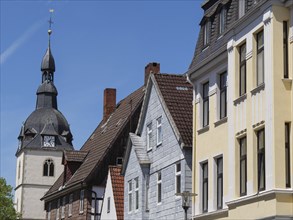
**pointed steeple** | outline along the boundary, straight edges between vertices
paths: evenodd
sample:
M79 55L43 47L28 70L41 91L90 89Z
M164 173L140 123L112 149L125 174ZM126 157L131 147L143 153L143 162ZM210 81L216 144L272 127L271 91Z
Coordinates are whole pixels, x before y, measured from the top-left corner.
M48 37L48 47L42 61L41 67L42 75L42 83L45 81L54 81L54 80L55 64L54 58L51 52L51 46L50 44L52 31L51 27L52 21L52 14L53 10L51 11L50 9L50 20L47 22L49 22Z

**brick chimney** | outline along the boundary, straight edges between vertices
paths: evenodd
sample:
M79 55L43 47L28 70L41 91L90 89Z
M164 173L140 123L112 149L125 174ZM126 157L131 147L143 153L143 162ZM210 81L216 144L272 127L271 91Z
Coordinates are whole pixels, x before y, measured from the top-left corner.
M115 109L116 105L116 89L112 88L106 88L104 91L104 105L103 118L103 122L105 123L111 114Z
M156 74L160 73L160 63L152 62L153 63L149 63L145 68L145 81L144 79L145 85L146 85L149 78L150 74Z

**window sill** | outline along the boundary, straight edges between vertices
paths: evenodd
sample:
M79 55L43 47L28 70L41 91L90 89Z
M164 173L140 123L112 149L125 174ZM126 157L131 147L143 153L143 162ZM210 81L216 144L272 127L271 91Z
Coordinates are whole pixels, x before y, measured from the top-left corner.
M156 204L158 205L159 206L163 203L161 202Z
M79 211L79 215L82 215L84 212L83 211Z
M251 95L256 95L256 93L258 93L263 90L265 89L265 84L263 83L257 86L257 87L252 90L251 91Z
M208 125L204 127L198 130L197 129L198 134L201 134L209 130L209 125Z
M234 105L236 105L244 101L245 99L246 101L247 95L246 93L244 94L238 98L233 101L234 103Z
M209 47L209 44L207 44L203 46L202 52L206 51Z
M199 219L203 218L203 219L212 218L219 217L224 215L228 215L228 210L226 207L225 209L221 209L209 212L204 212L201 214L193 216L197 219Z
M216 122L214 122L214 126L216 127L227 122L228 118L227 116L223 118Z
M152 148L148 148L150 149L147 149L147 153L148 152L152 151Z
M158 147L162 145L162 142L158 143L157 142L156 147Z

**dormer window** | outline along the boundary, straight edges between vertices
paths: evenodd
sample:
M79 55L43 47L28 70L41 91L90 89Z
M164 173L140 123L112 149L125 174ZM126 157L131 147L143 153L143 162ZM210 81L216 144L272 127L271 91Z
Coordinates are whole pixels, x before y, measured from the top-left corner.
M46 147L55 147L55 136L49 136L45 135L43 138L43 146Z
M203 42L204 46L207 46L210 42L210 21L206 21L205 25L204 23L203 32Z
M225 30L226 22L226 9L227 8L223 7L220 12L219 15L219 35L222 35Z

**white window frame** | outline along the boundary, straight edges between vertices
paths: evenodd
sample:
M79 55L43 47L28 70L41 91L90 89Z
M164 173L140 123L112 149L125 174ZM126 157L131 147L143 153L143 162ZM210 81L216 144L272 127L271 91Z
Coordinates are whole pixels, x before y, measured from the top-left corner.
M181 167L182 169L181 164L181 162L179 162L175 164L175 193L182 193L180 192L182 191L181 188L182 184L181 183L181 178L182 180L181 175L181 169L182 171ZM177 191L178 183L178 178L176 177L180 177L180 190L179 192ZM178 164L180 168L180 170L178 171L177 167L178 169ZM175 196L179 198L180 197L182 196Z
M157 205L160 205L162 202L162 174L160 170L157 174ZM160 190L160 194L159 192Z
M156 120L157 122L157 146L161 145L162 143L162 118L161 116Z
M132 180L129 180L128 183L128 212L131 212L132 210Z
M137 178L139 177L135 178L135 210L137 211L139 208L139 178Z
M80 199L79 208L79 212L81 215L84 211L84 190L81 190L80 193Z
M151 150L152 149L151 142L152 128L152 123L149 123L147 126L146 136L147 134L146 138L147 140L146 139L147 145L147 150Z
M72 208L73 198L73 194L70 194L69 197L68 213L68 216L72 216Z
M62 199L61 215L61 219L64 219L65 217L65 209L66 199L65 195Z

